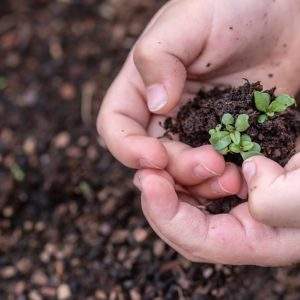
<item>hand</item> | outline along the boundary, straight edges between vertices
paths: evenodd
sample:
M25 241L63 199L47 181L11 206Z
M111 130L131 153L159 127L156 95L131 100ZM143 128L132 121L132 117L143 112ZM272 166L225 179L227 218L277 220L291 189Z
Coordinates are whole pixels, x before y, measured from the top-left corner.
M208 177L217 184L208 184L203 197L216 199L220 194L210 196L212 192L211 187L219 187L223 193L231 194L241 190L242 183L232 167L229 173L223 160L208 146L192 149L176 141L168 142L155 139L164 132L158 122L164 118L160 115L173 115L178 107L188 99L193 97L200 87L221 84L239 85L243 77L253 80L262 80L267 89L275 84L281 88L277 92L295 93L299 84L294 80L298 73L297 57L299 48L298 27L299 2L295 0L279 1L238 1L222 2L216 1L183 0L169 2L155 17L137 43L127 60L122 70L105 97L99 116L98 129L109 149L123 164L135 168L147 168L166 169L168 175L183 185L193 188L205 184ZM228 253L231 241L236 246L229 219L237 226L239 218L232 218L233 214L207 217L218 222L223 216L225 220L221 223L225 236L215 240L216 250L197 248L198 244L193 248L192 254L200 250L203 260L233 263L272 264L284 264L295 260L298 248L295 243L295 256L292 248L280 257L272 255L266 259L266 250L258 250L263 244L257 242L266 239L264 229L269 233L271 229L255 222L248 213L247 206L244 205L233 210L244 209L238 215L247 223L248 218L251 225L260 227L253 233L261 236L242 241L240 251L247 247L253 250L242 253L235 252L235 257ZM184 236L174 230L171 244L176 248L185 248L185 243L193 243L194 236L188 235ZM158 198L168 200L172 195L174 204L180 203L173 189L167 198L160 186L154 185L152 189L162 196ZM193 226L201 225L202 213L197 210L197 214L185 216ZM158 233L168 242L168 236L157 217L153 215ZM288 239L294 232L281 233L279 240ZM195 189L194 198L201 197L202 188ZM223 175L227 179L223 182L219 180ZM274 247L278 244L271 238ZM151 202L150 194L147 202ZM224 183L229 187L224 189ZM188 155L189 151L195 155ZM153 183L159 184L160 180ZM150 114L149 110L156 114ZM187 177L181 174L191 175ZM221 176L216 179L215 175ZM189 252L185 251L187 257Z
M275 162L264 157L254 157L246 161L243 166L243 172L249 187L249 208L252 215L255 219L263 223L271 226L275 226L300 228L300 153L298 153L290 160L284 168L283 168Z
M174 0L167 3L153 19L131 52L122 70L110 88L102 104L97 124L98 129L108 148L117 159L127 166L138 169L144 167L163 169L169 164L169 154L162 141L155 139L164 132L158 122L164 118L160 115L173 115L182 103L197 93L200 87L218 84L226 84L239 85L243 77L252 80L262 80L267 89L277 84L280 91L292 94L298 89L297 77L299 68L298 63L299 37L298 32L300 4L298 0L276 1L231 0L227 2L196 0ZM221 171L212 169L216 174Z
M300 258L300 229L274 228L258 222L250 215L247 203L242 204L231 210L229 214L210 215L202 211L194 205L195 199L182 193L176 193L173 180L167 172L156 170L140 170L136 174L134 182L142 192L141 201L144 214L151 226L160 237L167 243L188 259L197 262L239 265L282 266L297 262Z

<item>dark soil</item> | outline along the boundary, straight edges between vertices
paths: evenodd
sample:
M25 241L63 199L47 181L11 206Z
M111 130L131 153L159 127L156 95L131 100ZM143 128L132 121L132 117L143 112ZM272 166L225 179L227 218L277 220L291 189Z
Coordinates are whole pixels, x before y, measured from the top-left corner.
M262 148L262 153L267 157L275 161L284 166L289 159L295 154L296 130L296 110L290 109L260 125L257 121L259 113L255 107L253 99L253 90L263 91L263 87L259 81L253 84L246 81L244 85L237 88L215 88L207 92L201 90L196 97L181 108L175 120L168 119L165 123L165 128L170 132L179 135L179 140L193 147L198 147L209 143L209 130L216 127L225 113L229 113L236 117L237 116L244 113L250 116L250 127L247 132L251 137L253 141L259 143ZM237 153L236 155L227 155L226 160L242 165L242 157ZM269 92L274 100L275 88Z
M133 42L153 13L164 1L146 0L116 0L112 1L82 0L59 1L49 0L1 0L0 17L0 240L0 299L31 300L65 299L108 300L174 300L178 299L206 300L221 299L236 300L253 299L262 300L299 299L300 285L300 267L278 268L236 267L190 263L178 255L153 233L141 213L138 194L131 184L131 174L111 157L109 153L98 144L94 125L99 102L119 68Z

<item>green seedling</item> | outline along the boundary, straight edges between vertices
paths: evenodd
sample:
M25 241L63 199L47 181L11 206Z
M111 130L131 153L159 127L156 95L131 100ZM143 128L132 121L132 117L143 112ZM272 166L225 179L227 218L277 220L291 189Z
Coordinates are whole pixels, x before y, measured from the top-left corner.
M244 114L239 115L236 119L230 114L227 113L222 116L221 124L219 124L213 129L209 130L210 138L210 142L217 151L223 155L230 153L235 154L240 154L244 160L252 156L260 154L261 150L260 145L252 141L250 136L243 133L250 127L249 120L249 115Z
M289 96L290 95L283 94L276 97L274 101L271 102L271 95L265 92L254 91L254 97L256 108L262 113L258 118L258 122L262 124L263 123L265 122L270 118L274 117L276 113L284 112L287 108L296 104L296 103L295 99Z

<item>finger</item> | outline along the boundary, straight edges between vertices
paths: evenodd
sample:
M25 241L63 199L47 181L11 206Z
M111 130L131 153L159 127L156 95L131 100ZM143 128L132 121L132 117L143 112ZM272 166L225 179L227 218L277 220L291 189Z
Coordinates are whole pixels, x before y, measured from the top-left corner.
M185 144L180 142L168 140L163 140L162 142L167 150L168 156L168 161L167 170L178 183L180 184L189 186L198 184L212 177L221 175L224 171L225 167L225 162L222 156L219 154L209 145L196 148L192 148Z
M242 188L243 181L240 174L238 167L230 163L226 163L226 166L224 172L221 176L214 177L198 185L188 188L189 192L196 197L200 197L208 199L217 199L232 195L237 195Z
M299 200L300 190L299 184L300 178L300 169L293 168L299 164L299 156L295 157L287 166L287 171L275 162L264 157L259 156L250 159L243 163L243 172L249 188L249 202L250 210L254 218L266 224L283 227L300 227L300 220L299 216L300 208L300 198Z
M196 261L207 261L216 263L235 264L280 265L288 263L292 260L299 259L300 241L300 232L296 230L292 231L282 230L277 230L259 223L253 219L249 213L246 205L241 205L234 209L234 214L206 215L200 210L186 202L181 202L175 192L174 187L171 183L155 171L150 171L146 176L144 171L139 171L142 189L142 206L144 214L157 233L168 243L189 259ZM290 246L296 247L293 249L289 249Z
M150 115L143 99L141 90L143 84L135 68L132 60L132 56L130 56L121 72L114 82L104 98L99 114L97 122L97 128L105 143L113 155L126 166L133 168L140 168L144 167L161 169L165 167L167 163L167 154L162 144L155 138L148 136L145 129L149 121Z
M211 18L211 12L209 8L200 1L192 0L188 1L176 1L163 11L142 36L134 48L133 54L135 64L141 75L147 89L147 101L149 110L156 113L165 114L175 107L181 97L186 79L186 69L199 55L204 46L206 38L208 34L209 23ZM199 11L201 11L201 17L199 17ZM185 18L189 15L189 21Z

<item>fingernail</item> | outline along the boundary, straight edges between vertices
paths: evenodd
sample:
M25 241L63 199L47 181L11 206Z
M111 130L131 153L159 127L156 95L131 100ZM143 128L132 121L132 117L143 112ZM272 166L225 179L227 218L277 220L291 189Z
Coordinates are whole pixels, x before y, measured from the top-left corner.
M194 173L197 177L201 178L205 178L215 176L217 176L222 175L212 170L204 164L203 163L199 163L194 169Z
M146 159L143 159L143 158L139 160L140 166L140 168L148 168L157 169L161 169L161 167L160 167L154 163Z
M159 110L165 106L167 104L168 98L167 92L165 88L162 84L155 84L153 85L148 87L147 90L146 94L148 107L151 112L155 112Z
M215 192L217 194L223 194L223 193L231 195L233 193L226 189L225 189L220 180L218 179L219 180L214 180L211 184L211 190Z
M142 190L141 177L139 175L135 174L133 179L133 183L140 191Z
M255 176L256 172L256 165L254 161L250 160L246 160L243 164L242 170L243 172L243 174L248 184L249 183L250 183L253 177Z

